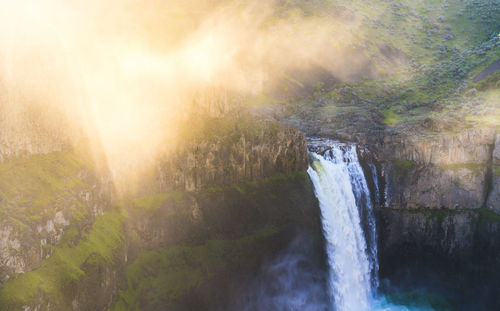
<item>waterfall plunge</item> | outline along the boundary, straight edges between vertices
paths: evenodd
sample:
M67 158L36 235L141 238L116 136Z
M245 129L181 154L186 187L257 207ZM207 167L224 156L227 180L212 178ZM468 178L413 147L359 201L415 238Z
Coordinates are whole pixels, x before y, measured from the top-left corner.
M337 311L360 311L369 310L372 299L372 288L377 286L377 274L378 266L376 256L376 246L375 225L368 187L361 167L358 160L355 146L336 143L331 143L330 148L323 152L323 156L315 153L311 153L313 160L312 166L307 170L314 185L316 195L319 201L330 269L329 274L329 291ZM362 219L366 225L367 229L366 235L362 228ZM359 209L357 204L364 204L365 209Z
M378 267L375 222L370 194L364 174L357 157L356 146L330 141L315 139L308 142L311 151L312 164L308 171L315 188L315 192L320 204L329 267L328 290L329 299L325 295L322 278L318 278L317 271L308 265L312 263L308 252L307 241L299 238L280 256L275 261L271 262L227 310L265 311L270 310L289 311L306 310L323 311L327 310L344 311L432 311L432 307L418 308L394 304L384 296L377 296L375 290L378 286ZM378 185L376 166L370 167L376 192Z

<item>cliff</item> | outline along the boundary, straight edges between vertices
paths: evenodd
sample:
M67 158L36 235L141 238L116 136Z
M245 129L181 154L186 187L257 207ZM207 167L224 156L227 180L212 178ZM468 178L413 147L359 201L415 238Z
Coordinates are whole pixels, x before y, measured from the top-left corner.
M382 203L377 209L379 237L380 276L391 280L393 285L404 287L409 278L420 287L431 289L447 287L450 292L461 293L460 297L448 297L460 304L459 311L474 308L490 309L498 305L497 292L499 259L497 252L500 246L500 219L498 214L498 181L496 151L499 147L494 128L469 128L453 133L435 135L387 136L381 143L370 145L375 154L367 157L367 161L375 161L379 167L380 195ZM439 285L432 282L439 279L443 284ZM470 305L470 301L477 301L476 305Z
M492 167L492 152L495 134L493 129L470 128L458 133L443 134L424 137L417 135L401 138L386 137L383 147L377 146L381 152L376 153L383 161L383 176L386 182L386 206L394 208L430 208L463 209L479 208L484 205L489 194L489 186Z
M20 93L12 96L12 90L6 90L2 89L2 95L8 95L0 97L0 162L9 161L17 158L40 154L45 154L58 151L69 148L77 142L83 137L80 121L73 115L73 117L57 104L41 103L33 99L29 99L29 95Z
M0 165L2 220L0 224L0 307L6 310L106 310L115 304L115 308L155 309L174 305L184 308L194 302L193 297L199 297L198 306L213 303L210 293L225 298L238 278L254 275L264 259L275 254L291 240L297 231L307 233L320 249L319 217L313 192L305 171L307 164L307 151L304 135L292 128L270 122L229 120L207 118L204 124L186 136L186 140L156 157L155 172L145 180L145 189L118 201L110 177L82 145L80 149L66 149L41 155L33 154L8 160ZM164 290L140 299L150 277L148 273L133 274L134 269L145 269L147 260L160 260L159 271L177 273L180 279L170 280L157 290ZM200 269L196 261L204 268L202 275L192 275ZM186 263L179 261L181 254L190 258Z
M253 182L281 173L307 170L308 161L305 135L290 126L277 125L274 121L260 121L244 118L229 119L213 118L189 121L189 132L183 132L182 137L187 137L174 148L168 149L159 157L157 169L160 192L175 190L195 191L209 187L224 186L246 182Z
M305 171L292 174L280 174L253 184L240 184L227 187L211 188L196 192L178 192L138 198L125 207L130 212L130 219L127 223L127 237L128 243L126 274L127 282L122 284L120 298L111 310L154 310L163 309L188 310L220 310L230 303L256 274L265 261L275 257L298 236L302 236L310 245L314 258L321 259L323 249L319 212L310 181Z
M78 156L73 149L41 155L35 155L6 162L0 165L1 194L0 249L0 282L4 282L17 275L28 272L39 267L43 260L50 257L53 252L52 247L58 244L63 238L65 231L74 230L72 239L78 240L82 230L91 225L97 215L101 215L109 204L111 194L104 179L99 178L88 157Z
M497 253L500 246L500 216L486 209L467 210L455 211L457 210L429 209L424 210L390 209L384 208L378 210L379 248L380 278L391 280L391 286L403 288L408 287L418 287L442 294L455 304L456 310L469 310L473 309L492 310L498 306L498 285L500 261Z

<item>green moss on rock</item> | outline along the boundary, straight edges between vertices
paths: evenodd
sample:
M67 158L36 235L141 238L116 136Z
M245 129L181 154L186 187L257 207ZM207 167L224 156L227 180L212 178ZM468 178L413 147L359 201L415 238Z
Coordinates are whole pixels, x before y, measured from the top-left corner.
M240 117L225 117L221 118L209 117L197 117L187 122L185 126L180 129L180 135L184 140L192 143L201 142L213 142L222 140L229 142L234 142L244 137L248 140L255 140L265 135L272 136L276 136L280 128L279 124L273 121L256 119L248 116L242 116Z
M51 214L53 210L61 206L78 206L78 199L74 192L79 187L86 187L85 183L78 175L84 168L90 166L90 163L69 150L40 155L34 155L26 158L22 158L0 164L0 217L8 217L18 220L18 224L28 225L36 223L44 217Z
M416 162L411 161L407 160L396 160L393 162L395 167L399 172L405 173L410 169L416 165Z
M391 109L386 109L382 111L382 113L384 116L384 118L383 123L392 127L396 125L400 122L402 121L401 117L397 114Z
M112 264L115 260L116 252L121 246L123 241L123 235L122 228L126 214L122 211L113 211L97 217L90 231L82 234L81 241L74 247L69 245L53 247L53 253L51 257L43 261L41 266L37 269L26 273L13 280L7 282L0 287L0 304L4 310L19 310L22 306L32 304L39 296L48 297L52 304L57 306L59 303L63 303L66 298L64 295L65 287L74 282L78 281L85 273L80 267L90 258L98 265ZM68 230L63 240L72 240L76 231Z
M493 175L496 177L500 177L500 165L495 165L492 167L493 171Z
M489 222L500 222L500 215L486 208L479 208L481 209L477 209L477 210L481 217L479 218L482 220Z
M185 197L187 193L181 192L170 192L168 193L164 193L132 199L130 202L124 202L123 205L127 206L127 209L131 211L136 215L145 214L143 213L155 211L160 208L166 201L171 200L175 202L181 202Z
M178 246L159 251L151 251L142 253L134 262L127 267L126 272L128 288L120 293L120 299L110 310L140 310L141 306L158 307L175 304L176 301L190 292L210 282L213 276L228 269L236 268L246 260L249 250L253 250L266 239L279 232L275 227L266 227L247 236L233 240L210 240L201 245L191 246Z
M457 163L459 164L455 164L441 165L438 167L442 168L440 169L458 171L456 170L466 169L472 172L476 175L478 175L482 173L487 165L478 163Z
M467 212L474 213L470 211L459 210L441 209L430 208L422 209L424 208L420 208L418 209L410 209L408 210L410 214L416 214L425 216L428 219L437 219L440 221L444 220L447 217L451 217Z

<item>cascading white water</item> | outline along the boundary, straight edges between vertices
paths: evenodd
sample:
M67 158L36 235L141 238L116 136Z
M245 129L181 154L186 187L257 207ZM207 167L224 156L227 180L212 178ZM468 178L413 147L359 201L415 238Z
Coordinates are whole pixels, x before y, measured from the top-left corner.
M371 171L372 175L373 182L374 186L375 198L375 202L378 204L380 204L380 192L378 180L377 169L375 165L373 163L369 163L368 165Z
M361 167L358 160L355 145L332 144L323 154L311 153L313 160L308 172L313 183L316 195L319 201L322 217L323 229L325 236L328 261L330 267L329 284L330 295L337 311L360 311L369 310L372 297L372 279L376 287L376 271L378 267L376 258L375 225L368 187ZM362 227L362 215L370 231L366 235L371 240L368 247ZM357 203L365 202L365 210L360 212Z
M358 160L356 146L325 140L312 139L310 142L312 163L308 170L321 210L323 230L325 236L329 270L329 294L333 303L334 310L339 311L410 311L406 306L391 303L385 296L376 296L376 290L378 286L378 269L375 219L369 190L363 170ZM378 191L378 184L376 168L369 165L372 171L376 191ZM412 307L411 310L433 311L431 307L422 308Z
M355 145L349 145L344 152L344 156L346 159L346 163L349 173L353 190L356 200L356 204L361 218L361 222L364 226L365 231L364 233L367 245L368 258L369 260L372 284L374 288L378 288L378 269L379 269L377 257L376 230L375 218L373 212L373 207L367 182L362 168L358 160ZM341 147L341 145L337 145L337 148Z

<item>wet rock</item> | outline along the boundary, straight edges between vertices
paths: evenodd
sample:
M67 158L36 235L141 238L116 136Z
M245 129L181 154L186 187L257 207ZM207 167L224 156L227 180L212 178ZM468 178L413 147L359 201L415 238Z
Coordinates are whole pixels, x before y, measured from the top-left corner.
M496 165L500 165L500 135L498 134L497 133L495 140L494 147L492 155L492 163Z
M494 169L492 180L491 190L489 194L486 206L489 209L497 213L498 214L500 214L500 176L496 175Z
M466 211L454 212L434 210L403 211L388 209L383 209L379 211L380 218L381 236L382 241L380 252L391 252L406 244L414 245L419 248L426 248L435 250L442 254L451 255L470 251L474 241L475 225L478 215L474 213Z

